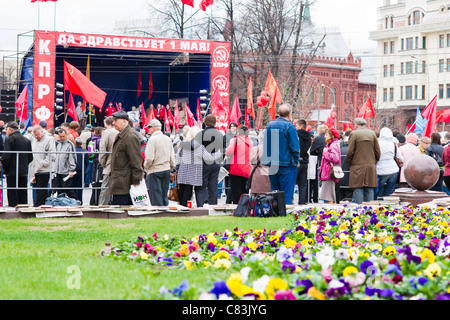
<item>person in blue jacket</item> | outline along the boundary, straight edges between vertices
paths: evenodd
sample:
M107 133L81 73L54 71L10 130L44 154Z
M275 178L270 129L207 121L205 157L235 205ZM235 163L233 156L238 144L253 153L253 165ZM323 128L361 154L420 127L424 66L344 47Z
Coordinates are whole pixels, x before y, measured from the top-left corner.
M297 174L297 165L299 161L300 150L298 134L296 127L292 122L292 107L288 104L284 104L279 107L279 118L269 123L266 128L264 143L264 149L261 164L269 167L269 175L272 191L285 191L286 204L291 205L293 201L294 192Z

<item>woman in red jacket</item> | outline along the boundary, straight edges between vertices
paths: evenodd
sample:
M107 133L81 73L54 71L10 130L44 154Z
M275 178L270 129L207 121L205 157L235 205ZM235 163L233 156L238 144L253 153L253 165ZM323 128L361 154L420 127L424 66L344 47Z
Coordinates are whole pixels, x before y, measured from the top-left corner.
M226 151L226 156L231 156L231 161L229 173L231 188L231 199L233 204L238 204L240 199L241 195L250 192L246 187L247 182L252 170L251 159L251 155L253 144L252 140L248 136L249 130L247 126L240 126L238 130L238 136L232 139Z

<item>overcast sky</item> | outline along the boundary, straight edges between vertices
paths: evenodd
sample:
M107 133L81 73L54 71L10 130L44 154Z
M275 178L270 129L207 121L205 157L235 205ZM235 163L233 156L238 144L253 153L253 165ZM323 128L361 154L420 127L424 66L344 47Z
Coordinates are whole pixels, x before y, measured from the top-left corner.
M57 0L56 5L56 30L87 33L102 33L107 34L112 32L116 20L130 20L148 17L147 0ZM345 39L350 45L352 49L358 49L376 46L373 41L368 40L369 32L376 29L377 7L381 6L382 0L317 0L311 9L312 20L316 25L337 28L341 31ZM17 35L38 28L38 3L31 3L31 0L0 0L0 56L15 53L17 45ZM40 3L40 29L54 31L54 18L55 2ZM197 7L201 0L195 0L195 4ZM21 49L26 50L22 44ZM21 44L27 41L21 40ZM165 1L163 0L151 0L155 1Z

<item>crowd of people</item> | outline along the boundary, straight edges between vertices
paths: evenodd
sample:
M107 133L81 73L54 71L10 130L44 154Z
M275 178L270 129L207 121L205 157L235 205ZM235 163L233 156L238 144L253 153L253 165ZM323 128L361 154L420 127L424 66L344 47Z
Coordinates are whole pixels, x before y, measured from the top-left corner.
M47 129L47 123L43 121L26 131L15 122L8 123L4 129L5 134L0 141L1 159L6 180L8 205L14 207L20 204L28 204L28 185L33 186L33 205L37 207L45 204L47 197L58 193L91 205L132 205L129 188L138 186L145 180L151 204L155 206L168 206L170 184L176 182L180 204L186 207L193 198L197 206L216 205L223 192L228 204L238 204L243 194L259 195L275 191L284 191L287 204L294 204L294 193L298 193L298 205L320 202L339 203L344 200L362 203L390 196L397 188L408 187L404 173L405 165L416 155L425 154L435 159L441 169L440 179L431 190L446 191L450 181L450 132L443 137L437 132L432 133L430 139L411 132L405 136L386 127L377 132L368 129L366 119L355 119L355 131L340 132L331 126L319 125L315 134L308 131L306 121L292 119L292 106L285 104L279 107L277 119L268 123L265 129L259 132L233 122L229 124L229 130L225 132L216 129L216 117L210 114L205 117L202 126L182 126L177 134L165 133L163 119L153 118L145 128L124 110L111 112L98 127L83 123L83 131L78 122L64 123L57 128ZM83 197L83 189L92 185L92 193L88 203ZM344 173L344 177L336 177L335 170L341 168ZM221 172L226 171L225 179L218 179Z

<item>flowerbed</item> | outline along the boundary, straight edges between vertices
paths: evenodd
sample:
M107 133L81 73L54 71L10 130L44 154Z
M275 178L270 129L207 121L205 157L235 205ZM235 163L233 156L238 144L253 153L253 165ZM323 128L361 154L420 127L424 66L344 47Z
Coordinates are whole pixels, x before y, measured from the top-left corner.
M197 268L204 268L213 272L226 270L229 275L224 279L216 281L207 288L191 287L186 279L176 288L161 287L158 292L149 292L146 296L152 299L222 299L291 300L304 299L308 300L343 299L427 299L450 300L450 210L442 208L433 209L405 207L396 209L367 207L352 209L344 207L344 209L327 211L311 209L293 213L290 225L280 230L237 230L204 234L191 238L173 238L168 235L160 236L156 233L149 237L142 237L121 243L113 250L112 258L167 268L176 268L188 271Z

